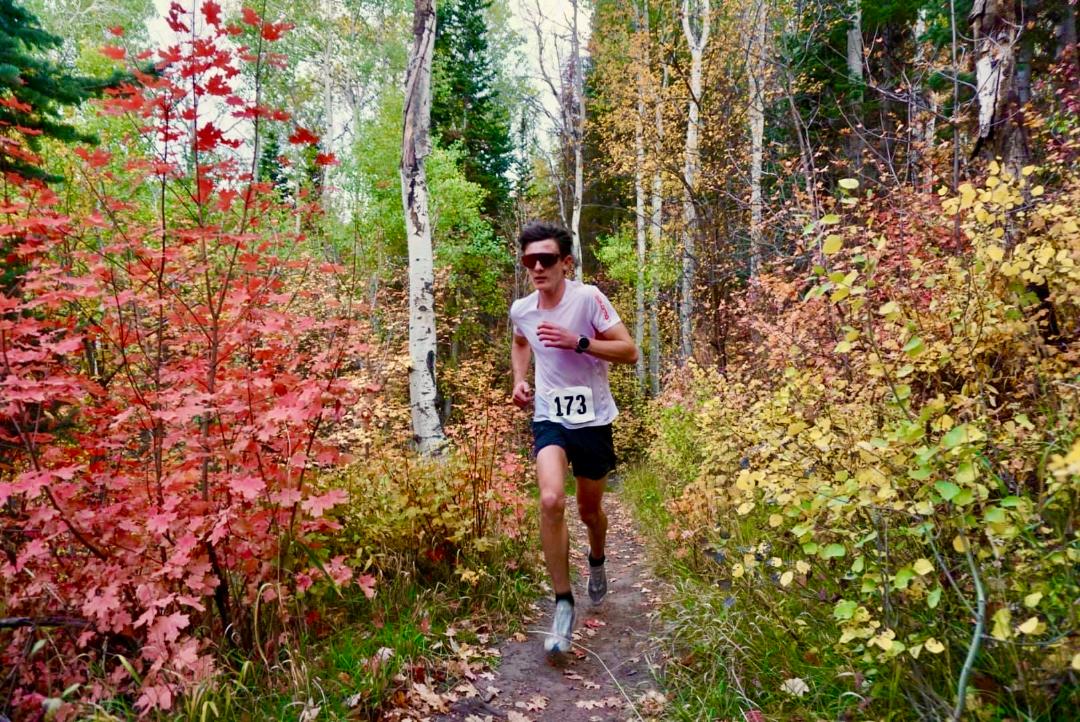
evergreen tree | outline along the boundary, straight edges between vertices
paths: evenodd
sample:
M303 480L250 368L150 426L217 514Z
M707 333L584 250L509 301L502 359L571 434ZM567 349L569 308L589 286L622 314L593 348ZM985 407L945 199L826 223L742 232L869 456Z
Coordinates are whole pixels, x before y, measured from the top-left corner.
M492 216L505 207L509 197L509 181L506 175L512 161L511 123L508 105L500 100L495 91L495 72L488 40L488 29L485 15L491 0L449 0L439 5L432 85L432 132L442 146L459 143L463 146L463 168L466 178L484 188L488 194L484 207L485 213Z
M37 178L54 182L62 179L43 170L37 160L23 151L23 141L33 151L39 149L41 138L50 138L65 142L95 142L95 137L79 132L73 125L63 122L61 114L64 107L75 106L123 79L121 73L107 79L74 75L44 56L48 51L61 47L62 39L45 31L35 16L10 0L0 0L0 173L13 172L28 178Z

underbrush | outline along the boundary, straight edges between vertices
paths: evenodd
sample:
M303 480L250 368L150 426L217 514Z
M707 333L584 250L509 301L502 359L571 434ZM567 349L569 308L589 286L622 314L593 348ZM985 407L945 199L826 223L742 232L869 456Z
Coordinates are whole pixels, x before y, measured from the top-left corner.
M653 436L648 469L635 473L627 488L678 591L666 612L674 633L674 660L666 673L684 719L736 717L757 709L769 719L1069 719L1080 702L1080 534L1076 524L1080 504L1080 230L1080 181L1068 175L1052 199L1027 176L1017 180L994 165L983 187L962 186L956 198L905 197L901 202L874 201L845 226L837 215L823 217L817 268L806 278L783 271L766 274L732 312L740 319L744 353L721 371L691 368L672 382L651 409Z
M410 685L417 682L436 688L492 660L488 643L495 629L512 631L537 592L528 567L506 563L492 566L476 584L458 579L448 568L443 570L444 582L434 582L399 568L394 576L385 576L374 598L355 592L307 600L308 611L295 629L295 635L272 659L227 659L219 674L188 691L178 702L173 713L158 717L179 722L202 722L206 720L255 720L374 719L393 706L407 707ZM84 718L98 721L132 719L136 711L119 699L86 710ZM493 626L476 626L473 617L481 617Z

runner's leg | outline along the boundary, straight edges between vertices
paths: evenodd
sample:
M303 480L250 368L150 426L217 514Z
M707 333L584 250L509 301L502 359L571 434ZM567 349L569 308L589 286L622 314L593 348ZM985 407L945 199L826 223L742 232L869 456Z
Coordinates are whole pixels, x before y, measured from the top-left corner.
M556 445L548 445L538 451L536 458L541 510L540 535L545 561L555 594L571 592L568 561L569 543L568 530L565 518L565 479L568 463L564 449Z
M606 478L595 480L577 476L577 504L581 520L587 529L591 556L595 559L600 559L604 557L608 521L602 507L602 499L606 482Z

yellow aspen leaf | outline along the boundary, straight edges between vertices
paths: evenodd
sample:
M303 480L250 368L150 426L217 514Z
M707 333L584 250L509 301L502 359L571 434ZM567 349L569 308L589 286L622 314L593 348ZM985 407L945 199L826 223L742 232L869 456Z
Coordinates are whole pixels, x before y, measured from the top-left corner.
M1078 654L1074 655L1071 661L1071 667L1073 670L1080 671L1080 653L1076 653Z
M824 225L835 225L839 223L840 219L838 215L829 213L820 219L820 223Z
M794 576L793 572L789 570L783 573L780 578L780 583L782 587L786 587L792 583Z
M1033 165L1029 165L1022 168L1021 173L1022 177L1027 177L1034 173L1037 167Z
M1004 257L1004 251L1001 247L997 246L992 246L986 250L986 254L992 261L996 262L1000 262Z
M736 510L739 515L745 515L754 509L755 505L754 502L748 502L743 503L738 506Z
M822 251L824 254L829 255L837 253L843 246L843 237L833 234L826 237L823 244Z
M954 549L957 553L963 553L967 551L968 546L965 538L960 535L956 535L952 541L952 545Z
M1032 616L1020 625L1017 629L1018 632L1024 634L1031 634L1037 632L1040 625L1039 620L1037 616Z
M1041 185L1033 187L1030 192L1033 197L1037 197L1043 195L1045 191L1044 187Z
M848 190L853 190L859 188L859 180L852 178L843 178L838 181L838 185L842 188Z
M783 522L783 517L779 514L773 514L769 516L768 522L769 526L773 528L779 527Z
M737 579L742 577L745 571L743 565L740 563L736 563L732 568L732 577Z
M888 315L899 312L899 308L894 301L889 301L881 306L878 310L878 314L883 315Z
M921 576L928 574L934 569L934 565L926 558L920 558L914 562L913 567L914 571Z
M804 560L798 560L795 565L797 571L801 574L805 574L809 572L812 566Z
M1037 606L1044 595L1040 592L1033 592L1033 593L1026 595L1024 599L1024 605L1028 608L1033 608Z
M991 636L1001 641L1008 640L1012 635L1011 626L1011 613L1007 607L1002 607L993 615L993 626L991 632Z
M926 640L923 647L929 652L935 654L939 654L945 650L944 645L935 638L931 637Z

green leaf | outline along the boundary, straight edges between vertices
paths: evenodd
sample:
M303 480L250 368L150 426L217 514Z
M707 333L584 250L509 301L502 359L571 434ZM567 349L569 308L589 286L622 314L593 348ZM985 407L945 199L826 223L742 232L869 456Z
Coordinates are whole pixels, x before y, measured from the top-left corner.
M952 501L958 506L965 506L971 503L974 499L974 494L972 490L967 488L964 488L956 495Z
M998 506L994 506L986 510L984 517L985 521L989 523L1003 523L1007 521L1005 510Z
M962 424L953 428L942 437L942 446L947 449L952 449L964 443L968 440L968 428L966 424Z
M856 190L859 186L859 180L852 178L843 178L838 181L838 185L842 188L849 190Z
M975 481L976 477L976 470L973 464L969 460L961 463L958 467L955 477L958 483L963 484L969 484Z
M905 566L896 573L893 580L893 588L897 590L904 590L909 586L910 582L916 575L915 571L909 566Z
M828 559L842 557L845 555L846 551L844 545L837 543L832 543L827 545L821 550L820 554L823 559Z
M858 606L855 601L845 600L840 600L835 605L833 614L835 619L840 620L850 620L853 616Z
M958 495L961 488L954 483L946 481L940 481L935 483L935 488L945 501L950 501Z
M903 348L904 352L913 358L921 354L925 349L924 343L920 337L913 337Z
M927 599L927 604L930 609L936 609L940 602L942 594L942 589L939 585L929 592Z
M840 223L840 217L835 214L828 214L821 218L819 222L823 225L834 225Z

